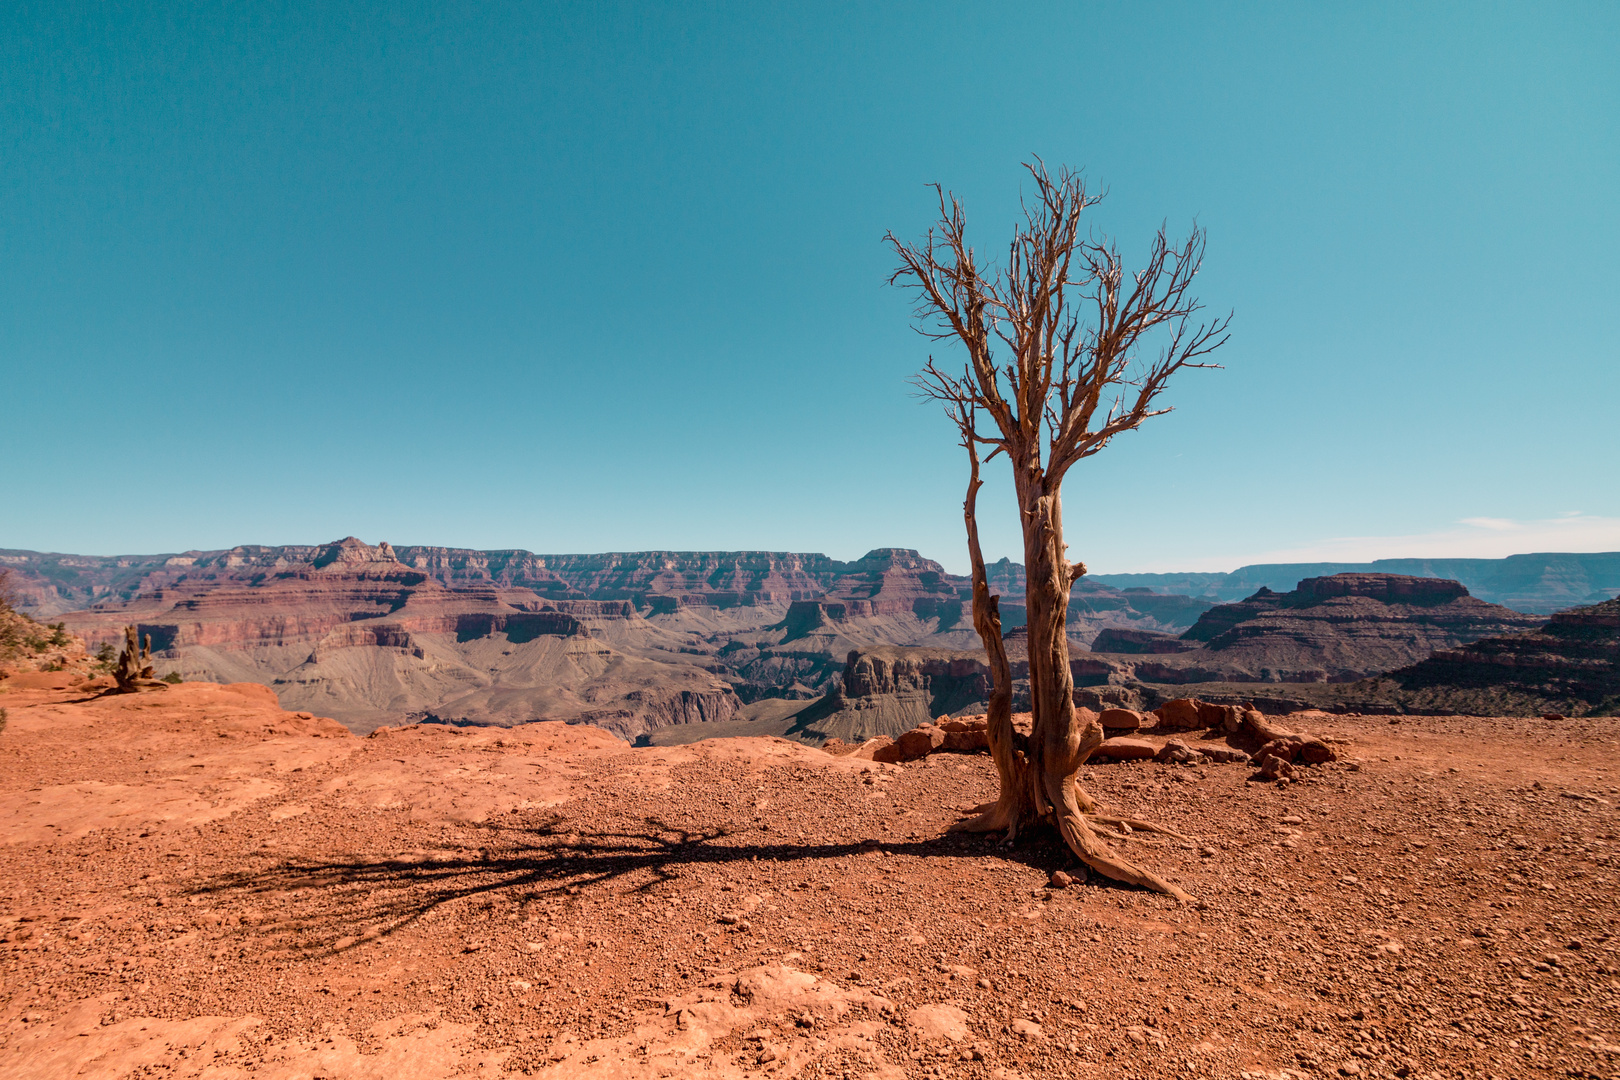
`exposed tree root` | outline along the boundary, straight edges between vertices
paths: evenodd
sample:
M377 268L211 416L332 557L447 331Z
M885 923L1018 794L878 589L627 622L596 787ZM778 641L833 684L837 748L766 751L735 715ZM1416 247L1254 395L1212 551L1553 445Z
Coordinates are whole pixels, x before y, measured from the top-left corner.
M1117 829L1121 826L1126 826L1130 832L1142 832L1166 836L1191 843L1193 839L1169 827L1133 818L1109 816L1086 812L1085 816L1092 825L1101 824L1111 826Z
M1044 776L1046 793L1052 805L1059 831L1070 848L1089 868L1108 878L1146 888L1169 895L1182 902L1191 902L1193 898L1178 887L1155 874L1121 857L1093 828L1086 812L1081 809L1081 797L1094 806L1094 802L1079 788L1072 771L1065 774L1047 771Z
M1146 888L1169 895L1182 902L1193 902L1194 898L1173 884L1121 857L1093 830L1085 817L1076 810L1059 813L1057 820L1060 831L1069 847L1089 868L1110 879Z
M1162 842L1134 834L1160 835L1191 843L1190 838L1172 828L1139 819L1095 812L1096 802L1075 783L1072 776L1056 778L1041 787L1057 789L1057 800L1036 799L1031 785L1032 771L1021 753L1012 758L1016 775L1013 783L1003 782L999 800L970 809L975 816L951 826L951 832L980 833L1006 831L1006 844L1015 841L1020 827L1042 819L1053 821L1067 846L1085 865L1104 877L1163 893L1185 903L1195 899L1172 883L1126 859L1113 849L1107 839L1159 847ZM1082 809L1082 803L1094 809Z

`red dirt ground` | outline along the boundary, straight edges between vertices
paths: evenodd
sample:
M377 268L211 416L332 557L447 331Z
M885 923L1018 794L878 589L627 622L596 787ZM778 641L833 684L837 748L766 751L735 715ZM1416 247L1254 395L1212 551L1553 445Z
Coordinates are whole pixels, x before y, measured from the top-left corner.
M716 740L670 749L634 749L596 729L544 723L512 729L403 728L355 739L333 722L282 712L264 687L190 684L139 696L94 697L77 678L31 674L6 681L0 764L0 1077L707 1077L1620 1076L1616 917L1616 720L1313 718L1317 732L1345 740L1342 759L1287 787L1250 782L1246 766L1102 765L1085 782L1103 804L1179 828L1194 842L1132 847L1135 856L1199 898L1196 906L1086 878L1049 837L1016 845L945 833L963 809L995 794L988 757L938 754L910 766L882 766L769 739ZM1045 887L1058 867L1080 878L1067 890Z

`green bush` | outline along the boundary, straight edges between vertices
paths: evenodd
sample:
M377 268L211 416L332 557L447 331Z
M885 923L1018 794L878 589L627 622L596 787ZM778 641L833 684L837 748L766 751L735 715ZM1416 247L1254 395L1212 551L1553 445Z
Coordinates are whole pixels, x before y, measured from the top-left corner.
M183 681L180 673L173 671L163 676L162 681L172 685L179 684Z

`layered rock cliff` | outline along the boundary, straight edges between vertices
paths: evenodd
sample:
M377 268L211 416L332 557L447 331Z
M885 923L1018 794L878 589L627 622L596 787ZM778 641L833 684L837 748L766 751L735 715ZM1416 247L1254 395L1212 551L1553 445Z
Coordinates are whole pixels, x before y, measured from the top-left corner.
M128 622L150 636L159 655L189 680L266 682L286 705L335 717L358 731L405 719L507 724L542 719L589 719L632 736L663 724L732 717L739 703L729 685L708 669L701 655L641 655L616 648L590 629L641 620L627 601L552 600L492 578L465 581L451 590L423 570L398 561L394 549L350 539L304 551L305 561L293 561L286 550L249 552L194 562L189 573L166 578L162 587L61 617L92 646L117 640Z
M1620 598L1554 615L1546 624L1530 632L1484 638L1460 648L1439 650L1426 660L1391 673L1388 679L1400 687L1402 701L1429 709L1446 709L1483 715L1507 715L1550 711L1568 715L1620 715Z
M586 719L633 737L667 724L714 722L764 698L813 701L838 686L849 653L896 646L976 650L978 639L964 619L969 584L910 549L882 548L848 563L815 554L650 552L563 556L362 542L352 537L332 543L106 559L3 552L37 611L77 607L63 617L95 645L115 638L134 621L186 678L270 683L288 706L335 716L358 729L410 717L501 724L541 718ZM1070 608L1071 632L1078 646L1106 627L1179 632L1210 606L1205 602L1081 583ZM1022 620L1022 568L1003 559L994 569L1013 636Z
M1197 596L1231 602L1248 596L1262 588L1285 592L1302 579L1352 573L1410 576L1460 581L1476 598L1524 612L1544 614L1615 597L1620 591L1620 552L1594 553L1531 553L1496 559L1389 559L1364 563L1260 564L1222 573L1101 574L1096 580L1128 591L1134 587L1147 587L1159 592Z
M1185 652L1133 662L1134 678L1151 683L1238 682L1351 682L1416 663L1437 649L1447 649L1495 635L1539 626L1541 619L1472 598L1459 582L1399 575L1355 573L1303 580L1287 594L1262 589L1239 603L1222 605L1205 612L1180 640L1198 646Z

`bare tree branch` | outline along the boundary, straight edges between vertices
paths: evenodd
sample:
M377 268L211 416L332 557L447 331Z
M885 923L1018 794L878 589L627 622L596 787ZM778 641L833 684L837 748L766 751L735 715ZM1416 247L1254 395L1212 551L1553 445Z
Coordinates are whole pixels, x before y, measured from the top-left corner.
M1101 727L1077 719L1064 625L1070 589L1085 567L1067 559L1060 484L1073 464L1102 450L1113 438L1171 410L1159 400L1172 378L1183 369L1215 366L1204 359L1227 342L1231 316L1199 321L1200 303L1189 291L1203 260L1206 234L1196 225L1182 243L1172 244L1161 224L1141 268L1129 274L1112 240L1081 237L1081 218L1102 196L1090 192L1079 174L1035 159L1025 166L1034 187L1022 200L1023 221L1015 227L1003 267L986 276L967 241L961 201L935 184L940 220L920 244L884 236L900 261L889 281L915 291L917 330L931 340L960 342L967 356L959 375L930 358L913 381L923 396L944 405L970 458L971 474L964 510L975 577L975 624L985 636L994 604L984 588L975 512L980 480L980 446L1008 455L1023 533L1033 729L1026 758L1013 756L1004 731L996 752L1003 783L1002 800L974 826L1016 828L1021 816L1054 816L1071 848L1098 871L1184 897L1179 889L1111 855L1085 819L1096 807L1074 782L1079 766L1101 741ZM998 617L994 640L984 639L992 660L1000 646ZM994 432L978 428L979 412L990 417Z

